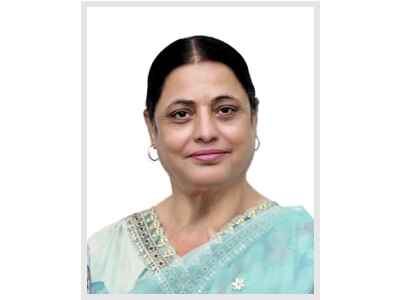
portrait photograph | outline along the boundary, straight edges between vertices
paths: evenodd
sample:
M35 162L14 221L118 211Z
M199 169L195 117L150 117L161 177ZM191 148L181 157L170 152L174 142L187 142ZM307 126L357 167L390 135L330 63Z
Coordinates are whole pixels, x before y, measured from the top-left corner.
M319 165L319 103L318 2L273 4L266 2L251 5L228 3L150 3L120 2L114 3L82 2L82 178L83 294L299 294L316 295L318 287Z
M300 0L248 1L215 1L24 0L2 2L0 13L1 42L0 135L0 196L2 207L2 299L143 300L166 298L176 299L319 300L344 299L397 299L400 243L398 238L400 193L400 117L400 42L398 38L400 1L304 1Z

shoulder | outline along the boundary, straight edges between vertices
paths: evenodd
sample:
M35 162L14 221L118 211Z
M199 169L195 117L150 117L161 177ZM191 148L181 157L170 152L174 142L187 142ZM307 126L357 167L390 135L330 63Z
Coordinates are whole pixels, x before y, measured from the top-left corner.
M116 261L121 254L121 249L129 246L129 238L125 222L125 218L123 218L102 228L90 236L87 242L88 265L90 269L92 279L101 280L109 267Z
M314 219L313 218L307 210L302 206L283 206L277 205L276 208L278 212L283 216L281 217L287 218L287 220L289 220L293 222L312 221Z
M148 211L147 209L126 216L112 223L105 226L91 235L90 236L87 243L90 249L91 253L98 253L104 251L109 248L119 244L124 243L130 240L129 228L130 220L136 216Z
M273 211L272 214L275 218L275 221L278 227L287 228L287 229L291 228L291 229L295 228L299 230L302 229L306 231L312 231L314 226L313 225L314 221L313 218L307 210L302 206L277 206L272 208Z
M126 227L125 222L125 218L121 219L108 225L102 228L91 235L88 240L88 247L93 251L100 251L106 247L110 245L111 242L116 242L122 238L125 234L125 229Z
M306 210L303 206L276 206L270 209L272 210L266 219L271 224L271 229L267 235L271 239L278 244L283 244L291 248L297 252L313 252L314 236L314 221L312 216Z
M127 221L131 215L121 219L102 228L89 237L87 245L88 269L90 273L90 280L93 285L100 284L109 292L126 292L132 288L132 284L144 267L143 263L136 248L133 243L130 236Z

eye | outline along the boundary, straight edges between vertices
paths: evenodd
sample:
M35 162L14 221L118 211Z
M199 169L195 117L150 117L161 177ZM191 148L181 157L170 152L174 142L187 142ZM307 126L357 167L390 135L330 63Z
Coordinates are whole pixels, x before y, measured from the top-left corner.
M237 108L236 107L228 106L223 106L218 108L218 113L223 116L229 116L234 114L237 110Z
M185 120L189 118L190 117L190 113L187 111L183 110L180 110L172 112L169 116L174 119L179 120Z

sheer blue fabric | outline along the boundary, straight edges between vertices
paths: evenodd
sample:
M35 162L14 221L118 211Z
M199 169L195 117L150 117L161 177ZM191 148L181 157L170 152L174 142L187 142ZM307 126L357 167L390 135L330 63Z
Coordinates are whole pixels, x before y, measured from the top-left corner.
M194 249L182 257L175 256L169 264L154 272L146 263L145 256L150 254L139 250L129 233L125 218L109 226L92 236L88 244L88 293L178 293L287 293L306 294L313 293L314 281L313 244L314 240L313 219L303 207L282 207L277 205L259 213L239 226L225 231L201 246Z

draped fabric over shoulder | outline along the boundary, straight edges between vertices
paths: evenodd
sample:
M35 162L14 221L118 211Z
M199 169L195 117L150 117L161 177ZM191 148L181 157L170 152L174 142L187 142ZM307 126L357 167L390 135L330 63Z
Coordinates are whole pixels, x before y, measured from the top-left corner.
M111 293L115 294L138 293L176 293L287 293L306 294L313 293L314 283L313 243L314 239L313 220L309 213L301 206L283 207L272 201L265 201L233 219L209 241L180 257L169 242L153 208L134 214L106 227L93 235L88 242L88 264L87 269L88 293Z

